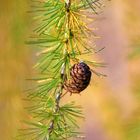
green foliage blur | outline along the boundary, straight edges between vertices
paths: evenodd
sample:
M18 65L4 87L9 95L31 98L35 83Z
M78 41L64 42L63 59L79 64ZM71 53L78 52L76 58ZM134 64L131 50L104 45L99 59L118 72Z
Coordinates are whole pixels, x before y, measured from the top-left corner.
M30 4L26 1L18 0L7 0L3 1L4 0L0 1L0 78L0 132L0 139L3 140L11 140L16 134L19 127L20 121L22 121L24 117L23 105L22 101L24 97L24 95L23 91L26 86L26 82L25 80L28 76L26 75L30 75L31 59L31 53L29 53L29 48L27 48L24 44L26 37L28 33L30 22L27 12L29 5Z

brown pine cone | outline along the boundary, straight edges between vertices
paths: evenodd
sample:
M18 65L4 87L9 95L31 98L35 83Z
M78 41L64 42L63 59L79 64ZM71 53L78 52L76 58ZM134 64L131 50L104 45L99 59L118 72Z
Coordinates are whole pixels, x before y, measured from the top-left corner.
M79 62L81 63L74 64L71 69L70 74L70 79L65 82L64 86L65 90L71 93L71 94L74 93L80 93L82 91L89 85L91 77L91 72L89 66L83 62Z

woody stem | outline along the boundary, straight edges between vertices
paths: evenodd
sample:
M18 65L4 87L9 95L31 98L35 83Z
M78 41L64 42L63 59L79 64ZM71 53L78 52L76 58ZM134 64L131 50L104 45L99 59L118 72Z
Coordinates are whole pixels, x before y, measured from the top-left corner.
M59 111L60 107L59 104L60 106L60 101L62 97L61 96L63 91L63 87L65 76L65 63L63 63L61 70L61 80L62 80L59 91L57 93L55 99L55 107L54 112L56 115ZM69 12L71 4L71 0L67 0L65 1L66 15L67 19L66 28L65 36L66 42L65 40L66 48L67 49L69 37L70 31L69 25L70 17L70 12ZM50 124L48 130L48 138L47 136L46 140L50 140L49 139L54 129L54 125L55 125L54 119L53 118L50 122ZM67 50L65 50L64 55L68 54ZM65 120L64 121L65 123Z

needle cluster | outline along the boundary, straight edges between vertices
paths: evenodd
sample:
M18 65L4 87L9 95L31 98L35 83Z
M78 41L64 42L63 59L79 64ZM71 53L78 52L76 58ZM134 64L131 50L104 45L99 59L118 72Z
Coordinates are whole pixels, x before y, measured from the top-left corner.
M27 43L34 47L37 47L37 57L38 59L36 64L34 67L38 72L37 77L32 79L35 83L35 87L29 91L28 98L31 103L32 101L32 106L28 107L29 112L31 120L26 122L28 128L22 129L23 139L32 140L63 140L68 139L73 137L78 138L80 134L77 130L79 127L77 123L77 118L83 118L81 107L76 105L72 102L62 105L61 102L62 97L65 91L64 87L65 79L70 79L70 70L73 64L80 62L82 56L91 54L95 53L95 44L93 44L94 40L97 38L93 30L88 27L89 22L94 21L88 15L89 13L95 15L97 14L99 9L103 8L103 4L102 0L37 0L32 2L32 11L30 11L33 15L34 22L36 26L30 39ZM92 67L104 66L104 64L99 62L82 59L82 61L88 64ZM95 72L95 74L101 76L101 74ZM92 38L92 44L89 39Z

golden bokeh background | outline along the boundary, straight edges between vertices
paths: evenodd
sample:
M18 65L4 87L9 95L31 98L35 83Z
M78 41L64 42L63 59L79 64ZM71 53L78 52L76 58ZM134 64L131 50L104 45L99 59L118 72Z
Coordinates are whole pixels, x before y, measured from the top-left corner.
M106 47L102 52L98 53L98 59L103 60L109 65L107 67L99 70L107 74L108 78L99 78L93 75L91 83L87 90L83 91L82 96L75 95L71 97L68 96L66 100L74 100L83 106L86 119L82 124L82 129L86 134L86 140L140 140L140 28L140 0L113 0L107 4L103 13L98 16L94 26L98 27L98 35L102 38L98 40L97 45ZM27 117L24 109L25 103L22 99L26 96L24 91L30 84L25 80L31 76L33 72L32 67L34 63L35 49L28 47L24 43L31 31L32 24L29 15L26 11L28 11L30 7L30 2L26 0L1 0L0 5L0 140L12 140L17 133L17 129L21 127L21 121Z

